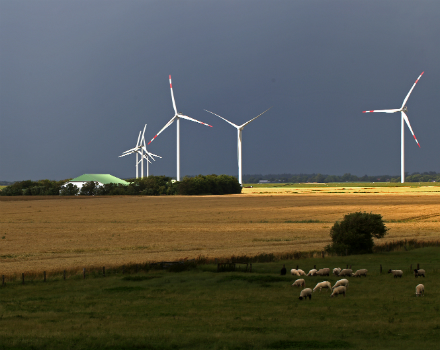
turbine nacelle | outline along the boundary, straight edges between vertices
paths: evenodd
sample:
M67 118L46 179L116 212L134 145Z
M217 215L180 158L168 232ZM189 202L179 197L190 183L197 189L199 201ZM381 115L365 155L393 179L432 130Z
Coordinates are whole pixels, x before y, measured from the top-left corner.
M407 113L408 109L407 106L405 106L400 110L403 112Z

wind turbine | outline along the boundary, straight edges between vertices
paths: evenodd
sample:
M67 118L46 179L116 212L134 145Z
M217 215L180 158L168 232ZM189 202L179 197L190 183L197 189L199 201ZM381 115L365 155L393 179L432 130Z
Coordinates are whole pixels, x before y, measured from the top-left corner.
M417 144L420 149L420 145L412 129L407 114L406 116L407 110L406 103L411 93L421 77L424 73L423 71L415 82L407 95L404 100L402 105L400 109L377 110L363 111L363 113L381 112L386 113L392 113L401 112L401 183L405 183L404 160L404 123L405 121L412 134Z
M204 110L219 117L236 128L237 130L237 156L238 160L239 182L242 186L242 132L244 127L272 108L271 106L270 108L260 114L256 117L239 126L231 122L217 114L207 110Z
M177 134L176 138L177 148L177 173L176 180L180 182L180 119L185 119L202 124L207 126L212 127L211 125L201 122L195 119L182 114L182 113L177 112L172 86L171 75L169 75L170 86L171 94L172 101L175 114L167 124L149 141L148 145L162 132L168 127L176 120L177 128Z
M139 133L138 139L135 147L126 151L120 156L118 157L123 157L130 154L136 153L136 178L138 178L138 164L141 163L141 178L143 178L144 177L143 170L144 169L143 164L143 159L145 158L147 162L147 178L149 175L149 163L151 163L152 162L148 159L148 155L154 161L155 161L154 156L159 158L163 158L159 156L147 151L145 144L145 139L144 137L145 131L147 124L145 124L143 132L141 130ZM142 159L138 160L138 159L138 155L140 155ZM142 139L141 137L142 134Z

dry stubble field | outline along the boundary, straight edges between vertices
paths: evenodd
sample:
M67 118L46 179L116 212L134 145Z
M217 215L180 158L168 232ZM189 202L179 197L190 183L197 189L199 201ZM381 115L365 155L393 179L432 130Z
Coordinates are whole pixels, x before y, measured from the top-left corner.
M329 243L329 231L333 223L349 212L362 211L382 214L390 230L386 240L409 239L429 240L440 239L440 196L439 192L400 190L396 192L364 193L327 193L320 191L294 193L295 189L286 189L289 193L260 189L244 189L244 194L227 196L161 197L119 196L109 197L0 197L0 274L49 271L96 266L118 266L129 263L139 263L149 261L166 261L203 256L213 258L227 258L233 255L255 255L261 253L279 253L297 251L319 250Z

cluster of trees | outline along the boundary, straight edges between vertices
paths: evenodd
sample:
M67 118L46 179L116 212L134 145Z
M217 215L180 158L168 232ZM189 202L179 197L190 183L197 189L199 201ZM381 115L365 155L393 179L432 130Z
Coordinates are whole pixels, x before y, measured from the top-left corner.
M336 222L331 229L330 234L332 240L332 244L326 246L326 251L338 254L339 255L373 253L374 242L373 238L379 239L384 237L389 229L386 227L380 214L376 214L363 212L356 212L345 215L343 220L340 222Z
M173 181L171 177L161 176L151 176L147 178L139 179L128 179L129 185L115 184L105 184L101 186L96 182L90 181L83 185L81 189L71 183L65 186L62 186L70 180L56 181L46 180L32 181L30 180L18 182L4 188L0 193L0 195L6 196L23 195L149 195L153 196L164 195L203 195L207 194L216 195L241 193L241 186L235 177L226 175L200 175L193 177L184 177L181 182Z
M316 182L319 183L342 182L400 182L400 176L392 176L388 175L372 176L365 175L361 177L347 173L343 175L308 174L289 174L247 175L242 176L245 183L257 183L261 180L266 180L271 182L290 183L312 183ZM407 174L404 181L411 182L431 182L433 181L440 182L440 173L432 172L426 172L422 173Z
M4 196L27 195L58 195L62 185L69 180L54 181L45 179L46 180L42 180L34 181L28 180L16 182L4 188L0 191L0 195Z

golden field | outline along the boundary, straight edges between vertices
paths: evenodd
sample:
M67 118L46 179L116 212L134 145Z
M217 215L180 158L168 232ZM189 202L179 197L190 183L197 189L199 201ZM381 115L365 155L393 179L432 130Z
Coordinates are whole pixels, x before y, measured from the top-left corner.
M255 255L261 253L281 253L285 252L319 250L330 242L329 231L334 222L342 219L345 214L356 211L380 213L390 229L388 237L381 241L404 239L435 240L440 239L440 194L436 188L420 187L378 188L360 188L344 189L340 187L319 189L301 188L245 188L241 195L215 196L166 196L156 197L136 196L90 197L0 197L0 274L49 271L96 266L118 266L129 263L140 263L148 261L168 261L186 258L192 259L200 255L211 258L227 258L233 255Z

